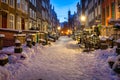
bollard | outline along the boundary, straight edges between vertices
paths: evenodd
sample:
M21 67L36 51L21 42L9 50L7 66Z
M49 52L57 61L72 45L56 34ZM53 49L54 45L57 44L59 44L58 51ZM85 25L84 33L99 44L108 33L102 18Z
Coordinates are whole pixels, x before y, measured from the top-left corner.
M4 34L0 34L0 50L2 50L3 46L3 38L6 36Z
M120 39L119 39L116 41L117 45L116 51L117 55L120 55Z
M32 48L32 45L30 37L29 39L28 37L26 46L30 48Z
M15 43L14 53L22 53L22 51L21 42L18 40L16 40Z
M3 66L8 63L8 56L5 54L0 54L0 66Z

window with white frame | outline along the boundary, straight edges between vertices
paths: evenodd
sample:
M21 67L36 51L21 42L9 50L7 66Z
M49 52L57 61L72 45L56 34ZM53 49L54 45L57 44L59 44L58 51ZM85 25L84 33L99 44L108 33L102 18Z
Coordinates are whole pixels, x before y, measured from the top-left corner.
M30 7L30 17L32 17L32 9Z
M28 13L28 4L25 0L25 13Z
M1 2L8 3L8 0L1 0Z
M10 14L9 17L9 25L10 29L15 29L14 26L15 18L13 14Z
M34 19L36 19L36 12L34 12Z
M19 8L21 8L20 4L21 6L21 0L17 0L17 8L21 9Z
M21 30L21 17L18 16L17 19L17 29Z
M14 1L16 0L9 0L9 5L14 8L15 1L14 3Z
M34 18L34 10L32 10L32 18Z
M35 0L35 3L34 4L36 8L36 0Z

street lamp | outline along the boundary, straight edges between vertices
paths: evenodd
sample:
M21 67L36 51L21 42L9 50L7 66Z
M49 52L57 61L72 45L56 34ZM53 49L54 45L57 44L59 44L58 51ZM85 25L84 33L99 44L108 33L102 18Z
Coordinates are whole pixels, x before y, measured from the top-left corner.
M83 51L89 51L90 45L89 41L88 40L87 34L84 34L84 38L85 42L84 40L85 50ZM85 27L86 17L85 15L81 15L80 18L81 23L82 25L82 29L86 28ZM86 32L85 31L85 33L86 33Z
M81 22L85 22L86 20L86 16L85 15L81 15L80 20Z
M56 28L60 31L61 29L60 25L59 27Z
M58 33L59 37L60 35L60 33L61 27L59 27L61 26L57 27Z

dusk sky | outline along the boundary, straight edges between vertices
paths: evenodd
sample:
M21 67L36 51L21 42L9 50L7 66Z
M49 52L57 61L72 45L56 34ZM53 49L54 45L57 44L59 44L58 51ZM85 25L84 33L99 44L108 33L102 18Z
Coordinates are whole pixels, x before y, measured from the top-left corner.
M52 5L53 5L57 14L58 18L60 21L61 22L66 21L68 17L68 10L71 10L72 15L74 12L75 10L76 12L77 7L76 9L77 2L81 1L79 0L50 0ZM65 20L65 18L66 18L66 19Z

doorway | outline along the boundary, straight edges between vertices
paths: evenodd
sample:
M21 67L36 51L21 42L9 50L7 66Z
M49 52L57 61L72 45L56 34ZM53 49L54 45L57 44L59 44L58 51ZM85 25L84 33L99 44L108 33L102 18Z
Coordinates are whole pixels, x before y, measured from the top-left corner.
M22 26L21 24L22 27L22 30L25 30L25 22L24 18L22 18L21 22Z
M2 28L7 28L7 13L3 13L2 16Z

